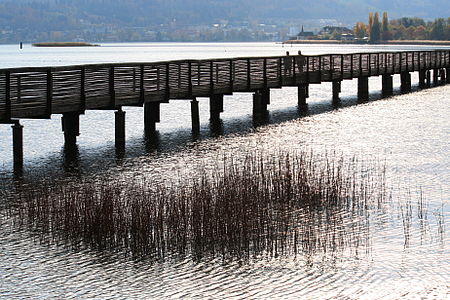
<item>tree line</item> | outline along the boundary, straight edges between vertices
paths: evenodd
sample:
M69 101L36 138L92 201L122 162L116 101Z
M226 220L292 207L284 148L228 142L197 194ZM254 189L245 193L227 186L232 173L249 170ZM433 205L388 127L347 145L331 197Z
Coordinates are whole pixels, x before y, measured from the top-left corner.
M405 17L389 21L388 13L384 11L381 21L378 12L374 13L370 13L367 25L363 22L357 22L354 28L355 36L359 39L367 39L372 43L393 40L450 40L450 17L446 19L442 18L435 19L434 21L426 21L423 19L415 17Z

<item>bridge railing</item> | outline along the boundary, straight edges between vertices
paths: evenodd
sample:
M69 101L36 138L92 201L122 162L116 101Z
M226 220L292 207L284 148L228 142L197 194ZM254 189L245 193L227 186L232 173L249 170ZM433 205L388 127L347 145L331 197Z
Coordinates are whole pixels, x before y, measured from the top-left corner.
M90 109L104 109L130 105L141 105L149 100L163 102L171 99L186 99L194 97L209 96L213 94L230 94L234 92L247 92L262 89L286 86L296 86L302 83L314 83L355 78L362 76L372 76L450 67L450 50L430 51L362 53L302 56L248 57L227 59L187 60L147 63L100 64L74 66L0 69L0 122L18 118L48 118L51 114Z

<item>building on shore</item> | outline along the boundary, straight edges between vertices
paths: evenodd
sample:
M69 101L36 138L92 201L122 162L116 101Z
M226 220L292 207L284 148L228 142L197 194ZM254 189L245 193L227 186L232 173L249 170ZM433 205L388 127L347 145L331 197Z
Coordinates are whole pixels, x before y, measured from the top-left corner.
M312 32L305 32L304 29L303 24L302 27L301 32L299 32L296 36L289 38L292 40L306 40L310 39L316 35Z

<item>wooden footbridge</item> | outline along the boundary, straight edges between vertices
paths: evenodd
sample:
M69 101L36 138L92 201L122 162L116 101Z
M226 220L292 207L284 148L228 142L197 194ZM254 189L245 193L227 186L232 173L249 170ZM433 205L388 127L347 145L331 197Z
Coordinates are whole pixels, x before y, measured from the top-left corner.
M197 97L209 97L211 118L218 119L223 109L223 96L238 92L253 92L253 112L255 117L264 115L270 102L270 89L291 86L298 87L298 106L305 106L309 91L309 85L324 82L332 82L333 101L339 101L342 80L358 79L358 99L367 100L369 95L368 78L372 76L382 76L382 91L385 96L392 95L394 74L400 74L402 92L408 92L411 88L411 72L419 72L419 87L424 88L436 84L450 82L450 50L433 51L389 52L315 55L309 56L300 54L270 57L246 57L227 59L187 60L141 63L100 64L54 67L44 67L0 69L0 123L13 124L13 141L14 165L20 167L23 163L23 144L21 119L48 119L53 114L62 114L62 127L67 145L76 143L76 138L79 134L79 116L86 110L115 110L115 134L117 147L125 144L125 112L121 110L123 106L144 106L144 124L146 132L150 133L155 130L155 124L160 121L160 104L175 99L191 99L192 131L199 131L200 126Z

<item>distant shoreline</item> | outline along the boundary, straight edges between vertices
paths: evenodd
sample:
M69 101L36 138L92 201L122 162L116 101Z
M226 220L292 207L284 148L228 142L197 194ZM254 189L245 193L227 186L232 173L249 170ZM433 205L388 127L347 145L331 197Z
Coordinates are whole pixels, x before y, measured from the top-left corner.
M33 43L32 46L37 47L91 47L100 46L97 44L93 44L85 42L43 42L41 43Z
M450 46L450 41L430 40L398 40L386 41L375 43L370 43L363 41L353 41L331 40L289 40L281 43L284 44L346 44L359 45L363 44L374 45L425 45L446 46Z

